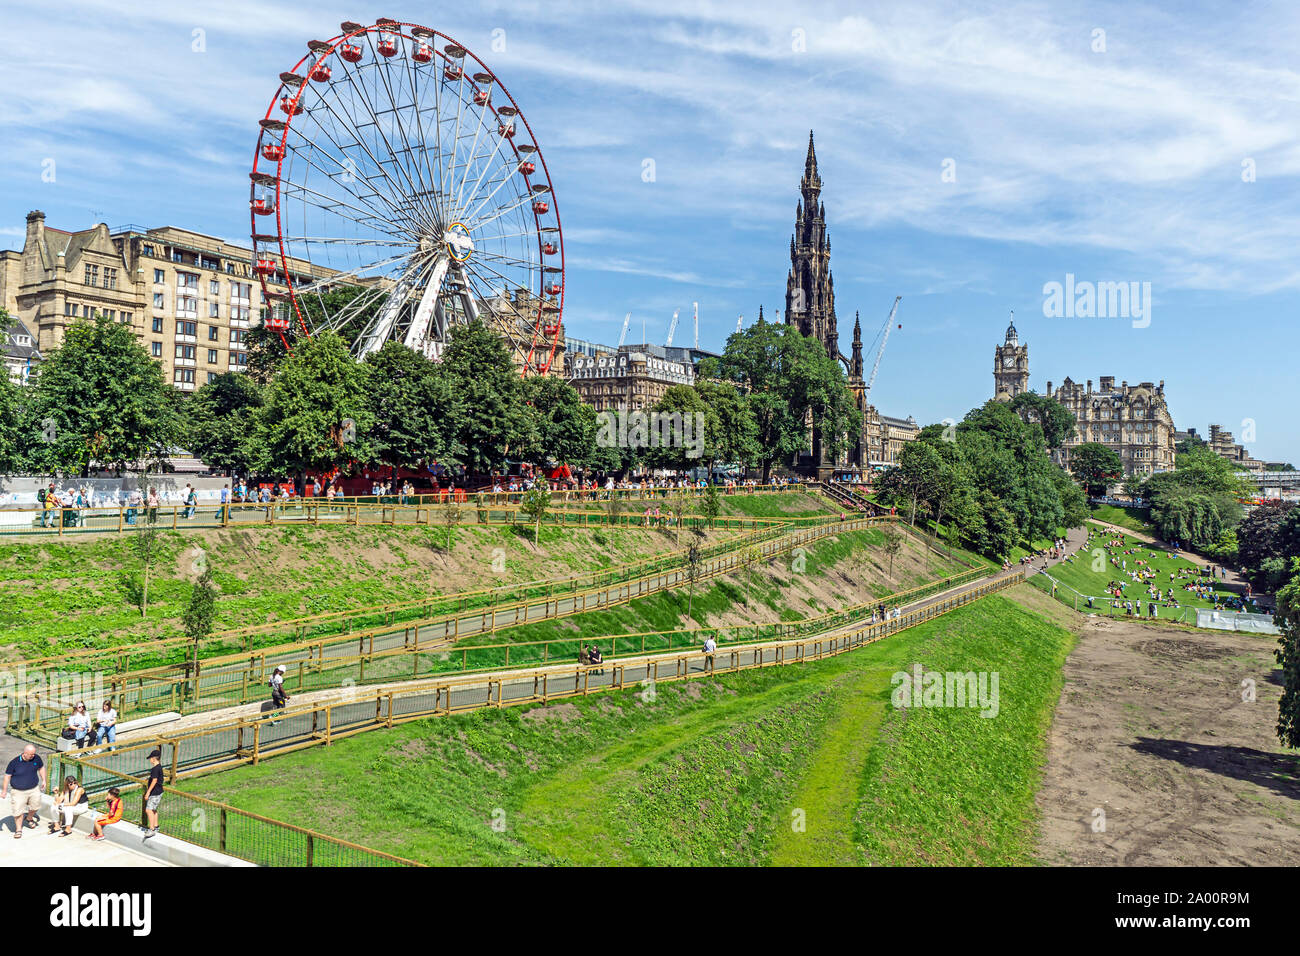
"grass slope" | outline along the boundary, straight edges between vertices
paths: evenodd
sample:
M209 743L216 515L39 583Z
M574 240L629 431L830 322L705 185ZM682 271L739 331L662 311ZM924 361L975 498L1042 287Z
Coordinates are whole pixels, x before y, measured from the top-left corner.
M447 529L434 527L283 527L249 530L163 531L161 553L151 573L147 617L141 617L138 600L143 566L131 546L131 536L96 536L62 541L46 539L0 544L0 645L19 645L23 653L38 654L57 648L109 645L181 633L181 614L188 601L199 555L204 554L221 594L217 607L216 629L419 598L424 596L565 575L641 560L679 547L669 531L638 528L542 528L538 549L533 548L531 529L462 527L452 532L452 549L447 551ZM721 540L732 532L709 532L707 540ZM504 559L504 572L494 571L494 558Z
M695 864L1025 863L1031 860L1036 835L1034 798L1044 758L1046 733L1061 686L1060 667L1074 638L1065 630L996 595L855 652L818 662L582 698L527 710L507 708L415 722L180 784L180 788L416 859L439 864ZM1001 708L995 719L969 709L894 710L889 701L891 675L920 661L926 669L999 671Z

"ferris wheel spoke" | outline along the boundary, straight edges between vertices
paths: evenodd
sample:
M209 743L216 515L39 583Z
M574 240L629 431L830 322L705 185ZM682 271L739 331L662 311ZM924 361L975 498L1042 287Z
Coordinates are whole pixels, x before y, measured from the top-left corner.
M407 160L402 164L409 182L413 172L418 184L418 194L432 215L434 228L442 230L444 222L438 208L436 191L425 181L417 152L410 140L406 123L397 123L397 130L401 137L403 146L402 155ZM408 84L405 88L412 102L409 107L398 105L399 94L404 86L397 82L395 91L391 63L386 60L380 73L390 101L394 105L395 115L400 116L403 110L409 110L419 128L419 103L414 86ZM409 57L401 57L406 64L406 75L412 75Z
M510 140L505 134L498 134L495 147L481 164L479 174L471 190L462 193L464 197L459 211L463 213L466 208L483 186L484 178L490 170L502 167L493 165L492 160L502 156L502 146ZM497 189L511 180L511 176L507 174L502 179ZM511 125L514 129L514 118L511 116ZM467 166L466 174L469 171ZM493 193L497 192L494 188Z
M351 269L336 271L323 279L315 281L303 290L318 292L322 289L341 284L357 284L348 280L359 280L363 278L362 273L371 270L380 269L413 258L409 252L370 263L359 265ZM364 278L377 278L380 276L368 276Z
M402 224L356 207L336 197L327 195L298 182L287 182L281 190L288 195L295 191L318 198L320 203L304 197L303 202L309 203L324 212L335 214L351 220L372 229L376 228L369 220L373 219L384 223L398 234L409 234L409 224ZM361 218L346 215L339 209L348 209L358 214Z
M473 219L486 204L491 201L502 188L512 181L512 177L506 174L488 194L479 198L477 203L472 210L464 211L464 218Z
M515 210L519 209L532 198L528 195L524 195L511 204L498 207L493 212L494 214L484 219L476 220L476 224L479 226L488 224Z
M326 175L342 188L347 186L349 176L363 180L370 189L370 194L387 208L391 214L398 215L401 211L387 196L348 152L349 147L339 142L335 134L339 132L337 118L328 102L322 101L331 115L331 128L326 128L317 115L313 117L317 129L329 140L342 156L341 160L329 151L321 148L319 143L300 132L303 141L319 154L327 157L338 166L342 173L341 177L323 169L309 159L306 153L301 154L304 160ZM344 189L348 193L372 208L379 215L385 215L357 191ZM387 174L376 162L376 169L388 180ZM356 145L368 155L365 146L357 139Z
M425 171L428 175L426 188L429 192L437 218L439 228L445 228L448 221L442 198L437 188L437 184L427 146L431 145L436 155L439 147L436 137L431 143L426 135L423 116L423 112L420 108L421 96L420 72L416 67L412 58L408 57L404 59L414 106L414 114L418 143L426 144L426 148L415 153L416 168L422 184L426 183ZM436 58L430 61L436 78L438 65ZM434 115L436 119L436 95L437 84L435 79L434 87L435 102ZM423 156L423 172L419 161Z
M376 218L392 223L394 227L406 231L391 220L387 219L388 214L397 214L401 211L393 207L386 200L381 193L374 189L374 184L364 177L372 190L371 195L378 199L388 209L388 213L375 206L369 199L369 195L364 195L355 190L350 190L343 188L346 184L346 180L340 180L333 174L316 163L307 152L294 153L299 158L310 167L319 171L349 196L364 204ZM346 175L350 173L355 175L355 169L340 165ZM290 179L288 184L292 186L298 185ZM330 155L326 152L318 151L322 155ZM331 160L337 161L331 156ZM358 208L356 211L361 212Z
M365 88L364 78L360 77L361 70L356 71L359 77L354 77L354 71L348 69L344 75L353 91L363 100L370 114L370 124L377 139L375 146L387 152L392 161L392 165L403 174L407 172L404 166L394 158L393 148L380 124L376 107L371 97ZM397 195L414 200L417 191L407 175L407 187L400 186L389 172L383 161L376 158L373 151L366 147L366 151L377 168L389 181ZM413 208L407 213L426 227L432 225L432 221L426 210ZM361 141L359 124L354 121L350 126L355 130L357 140ZM379 54L374 50L372 42L371 47L372 58L379 59ZM377 67L372 67L370 72L374 72Z

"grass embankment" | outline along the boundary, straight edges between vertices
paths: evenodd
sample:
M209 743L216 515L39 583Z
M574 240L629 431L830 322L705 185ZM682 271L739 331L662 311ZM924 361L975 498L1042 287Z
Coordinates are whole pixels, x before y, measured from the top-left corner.
M486 710L455 717L428 719L179 784L183 789L405 856L436 864L1021 864L1031 862L1036 836L1035 794L1041 777L1047 731L1061 687L1061 666L1073 640L1071 633L996 595L862 649L822 661L582 698L545 707ZM971 708L893 709L890 677L918 662L927 670L999 672L999 710L992 719Z
M1155 529L1148 519L1150 508L1132 508L1110 505L1090 505L1091 516L1094 520L1151 536L1157 535Z
M1054 566L1049 573L1063 584L1087 596L1093 596L1108 603L1107 584L1112 581L1122 584L1125 599L1147 603L1155 599L1147 595L1147 583L1132 581L1127 572L1150 568L1155 570L1156 576L1149 582L1163 592L1171 588L1180 607L1213 608L1216 602L1235 596L1216 578L1212 591L1215 599L1207 599L1183 587L1190 582L1211 583L1211 577L1201 574L1202 565L1182 558L1174 558L1167 549L1146 543L1127 535L1122 535L1123 545L1108 547L1109 537L1093 537L1085 550ZM1112 558L1128 564L1125 569L1111 563ZM1090 524L1090 528L1100 532L1101 525ZM1126 555L1121 552L1135 548L1135 553Z
M643 528L541 528L538 549L533 547L531 529L462 526L451 532L451 550L446 527L295 527L161 532L161 549L150 573L147 617L139 614L143 565L133 548L131 535L34 540L0 544L0 651L22 656L75 647L111 645L182 633L181 616L203 557L219 590L216 629L422 598L427 596L568 575L641 560L681 547L666 530ZM736 532L708 532L707 541L723 540Z

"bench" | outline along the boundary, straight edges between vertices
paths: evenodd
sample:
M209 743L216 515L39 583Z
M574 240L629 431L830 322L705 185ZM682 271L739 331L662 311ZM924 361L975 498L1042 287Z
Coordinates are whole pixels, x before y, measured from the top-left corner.
M121 735L168 723L181 719L182 715L176 712L166 712L116 723L117 735ZM62 752L78 750L75 740L69 740L60 736L57 741L57 751ZM97 746L93 743L84 748L87 751L97 751Z

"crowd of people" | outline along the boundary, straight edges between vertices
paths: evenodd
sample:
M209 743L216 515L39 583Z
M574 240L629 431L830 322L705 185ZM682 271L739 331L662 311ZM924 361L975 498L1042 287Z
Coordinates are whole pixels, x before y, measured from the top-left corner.
M47 788L47 769L34 744L27 744L19 755L11 759L6 767L0 789L0 800L9 799L14 825L14 839L22 839L25 830L39 830L42 794ZM70 836L79 818L91 809L88 792L74 776L67 776L52 797L53 816L46 826L48 835L62 837ZM164 792L164 783L160 750L153 750L148 757L150 768L143 793L144 805L144 822L140 828L146 840L157 835L159 828L158 814ZM105 828L121 822L124 814L124 805L119 788L108 789L105 810L95 815L88 838L97 841L105 839Z

